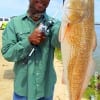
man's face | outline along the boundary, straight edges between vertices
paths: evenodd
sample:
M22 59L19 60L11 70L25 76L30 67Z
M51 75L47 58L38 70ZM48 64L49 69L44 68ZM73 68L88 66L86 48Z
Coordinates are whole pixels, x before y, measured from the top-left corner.
M32 9L35 10L36 13L43 13L46 9L48 6L50 0L30 0L30 5L29 6L32 12Z

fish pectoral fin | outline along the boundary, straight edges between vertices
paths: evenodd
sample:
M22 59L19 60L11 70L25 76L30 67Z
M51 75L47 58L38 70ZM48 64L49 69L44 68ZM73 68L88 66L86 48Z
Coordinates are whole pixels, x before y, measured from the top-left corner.
M71 28L71 24L69 22L66 26L66 32L70 32Z
M69 34L67 34L71 29L72 26L71 23L66 23L68 24L63 23L60 29L59 34L59 40L60 42L64 40L64 38L67 38L65 37ZM63 27L62 28L62 26L63 26Z

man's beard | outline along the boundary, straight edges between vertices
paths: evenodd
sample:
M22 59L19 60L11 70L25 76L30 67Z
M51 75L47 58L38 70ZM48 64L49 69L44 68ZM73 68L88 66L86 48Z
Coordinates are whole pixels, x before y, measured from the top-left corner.
M43 13L38 13L34 14L30 17L38 19L43 18L41 17L45 14Z
M34 7L30 5L29 7L29 11L28 9L29 16L33 18L34 17L40 19L44 14L46 10L46 9L43 11L39 11L35 10L35 8Z

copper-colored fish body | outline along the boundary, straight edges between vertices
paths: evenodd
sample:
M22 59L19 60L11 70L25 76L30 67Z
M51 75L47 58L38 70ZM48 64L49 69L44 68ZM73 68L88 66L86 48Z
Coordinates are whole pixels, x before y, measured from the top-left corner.
M64 68L65 75L67 87L68 97L67 99L70 100L81 100L83 94L93 73L95 66L94 68L92 56L93 50L94 38L95 34L94 27L94 0L85 0L84 6L87 6L82 8L81 4L82 0L65 0L64 9L68 8L66 9L70 9L69 10L66 15L65 13L63 16L60 33L61 37L61 46L62 56ZM77 7L77 11L74 11L74 8L76 9ZM81 11L79 12L79 10L83 10ZM84 11L84 13L80 13ZM79 13L75 13L76 12L77 12ZM66 11L68 10L64 10ZM71 11L72 9L73 11ZM87 12L88 10L88 14Z

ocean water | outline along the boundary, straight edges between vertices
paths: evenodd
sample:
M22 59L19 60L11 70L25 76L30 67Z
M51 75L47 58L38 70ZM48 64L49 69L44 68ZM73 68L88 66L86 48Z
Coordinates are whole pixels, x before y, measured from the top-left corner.
M95 25L95 29L97 38L97 47L93 55L94 57L94 58L96 65L96 72L99 72L100 74L100 25Z

